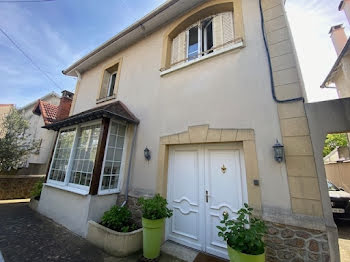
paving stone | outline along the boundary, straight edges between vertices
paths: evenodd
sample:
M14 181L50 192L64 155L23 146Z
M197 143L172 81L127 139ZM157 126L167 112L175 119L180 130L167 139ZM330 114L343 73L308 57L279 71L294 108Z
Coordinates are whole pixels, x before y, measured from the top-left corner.
M117 258L109 255L90 243L85 239L76 235L62 226L57 224L51 220L30 209L27 203L17 203L15 204L0 204L0 249L6 262L49 262L53 261L62 262L137 262L142 255L141 253L124 258ZM181 260L172 257L162 253L159 262L180 262Z

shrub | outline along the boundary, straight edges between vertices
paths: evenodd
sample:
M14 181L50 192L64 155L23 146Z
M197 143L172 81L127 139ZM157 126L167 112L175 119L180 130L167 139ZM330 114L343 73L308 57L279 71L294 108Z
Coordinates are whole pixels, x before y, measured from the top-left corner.
M44 179L40 179L39 181L35 183L32 189L31 194L31 195L34 199L39 200L40 198L43 185Z
M245 203L243 208L238 211L238 217L236 220L232 220L228 219L228 214L224 214L224 219L219 222L225 226L216 226L219 230L218 236L223 238L231 248L245 254L256 255L263 254L265 245L262 239L266 231L266 227L264 222L260 219L251 217L253 209L251 208ZM250 221L248 220L250 216Z
M102 225L113 230L120 232L129 232L133 231L137 229L137 226L131 221L132 215L130 211L127 207L113 206L110 210L105 212L101 220L101 225Z
M143 197L138 200L142 207L142 216L147 219L154 220L165 218L170 218L172 215L172 210L168 209L167 206L167 200L159 195L160 194L156 194L153 198L147 199L143 198Z

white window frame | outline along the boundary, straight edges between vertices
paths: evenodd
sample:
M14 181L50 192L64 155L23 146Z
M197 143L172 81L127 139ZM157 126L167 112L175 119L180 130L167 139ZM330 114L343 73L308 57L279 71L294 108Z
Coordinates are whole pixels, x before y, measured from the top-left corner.
M203 39L202 38L202 32L204 28L205 32L209 23L206 27L202 28L202 22L204 22L206 20L211 19L211 23L213 23L213 16L210 16L200 20L186 29L186 61L188 62L194 60L195 60L201 57L200 53L204 52L208 51L207 50L202 50L202 41L204 40L205 48L206 49L206 41ZM197 57L190 60L189 59L189 31L196 26L198 29L198 44ZM212 31L214 40L214 30L213 33ZM207 53L206 53L202 55L207 55ZM205 38L207 37L205 34Z
M109 126L105 149L103 162L101 171L99 184L98 191L98 195L104 195L120 193L121 191L121 187L123 184L126 159L127 148L128 144L128 136L129 126L126 121L111 120ZM123 150L121 161L120 171L119 173L118 184L117 188L111 189L106 189L102 190L102 185L104 170L106 159L109 141L112 123L122 124L126 126L124 139Z
M74 156L76 152L76 148L78 141L77 136L78 138L78 132L80 132L83 127L91 126L95 125L100 124L101 127L100 132L102 132L102 121L100 120L93 120L95 121L91 121L77 125L75 125L67 127L60 129L58 136L60 135L62 131L63 131L75 128L75 133L71 150L67 166L66 174L65 178L63 182L55 180L49 179L51 172L52 166L54 161L54 157L57 149L58 139L57 140L55 145L55 149L53 154L53 158L52 158L48 175L47 183L45 183L49 186L52 186L68 191L74 192L80 194L88 194L90 187L91 186L86 186L74 184L69 182L71 176L72 166L74 160Z
M110 77L108 87L106 98L108 98L114 96L114 88L117 81L118 72L117 71L113 71L115 72L110 73ZM111 85L112 81L112 77L115 73L115 80L113 90L113 92L110 96L111 87L112 89Z

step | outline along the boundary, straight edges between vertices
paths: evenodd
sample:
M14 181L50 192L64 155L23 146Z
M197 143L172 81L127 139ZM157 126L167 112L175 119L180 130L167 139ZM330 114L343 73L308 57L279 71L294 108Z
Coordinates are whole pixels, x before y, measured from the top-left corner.
M180 259L187 262L193 262L199 253L199 251L193 249L176 243L168 240L162 245L161 250L164 253L169 255Z

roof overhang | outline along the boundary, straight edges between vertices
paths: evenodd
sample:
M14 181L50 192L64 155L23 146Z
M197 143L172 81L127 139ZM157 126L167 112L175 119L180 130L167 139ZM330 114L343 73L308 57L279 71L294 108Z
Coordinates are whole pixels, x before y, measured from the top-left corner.
M338 57L331 70L324 81L323 82L320 87L323 88L328 88L329 83L331 83L332 82L334 77L338 71L341 65L342 58L350 54L350 37L347 42L342 51Z
M208 1L208 0L169 0L130 26L123 30L112 38L104 43L88 54L77 61L66 69L61 72L66 75L78 77L77 73L82 73L93 67L108 58L114 55L127 47L154 32L161 27L177 18L181 15L199 5Z
M62 128L67 127L86 122L98 119L105 118L116 119L123 120L130 123L137 124L140 122L135 116L120 100L116 102L112 103L106 105L91 109L69 117L59 121L43 126L43 128L57 131Z

